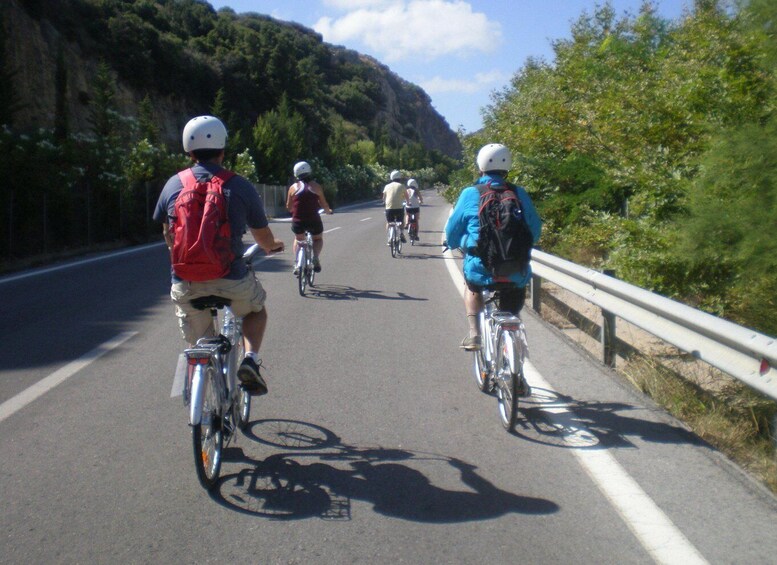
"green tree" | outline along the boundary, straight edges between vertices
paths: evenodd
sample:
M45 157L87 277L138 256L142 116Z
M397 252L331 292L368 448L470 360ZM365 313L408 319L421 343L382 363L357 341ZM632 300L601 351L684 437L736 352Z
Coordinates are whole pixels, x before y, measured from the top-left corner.
M253 130L254 142L258 157L258 176L265 181L284 184L289 177L294 163L305 158L308 152L305 142L305 120L301 114L291 109L288 99L284 94L277 109L266 113L258 118Z

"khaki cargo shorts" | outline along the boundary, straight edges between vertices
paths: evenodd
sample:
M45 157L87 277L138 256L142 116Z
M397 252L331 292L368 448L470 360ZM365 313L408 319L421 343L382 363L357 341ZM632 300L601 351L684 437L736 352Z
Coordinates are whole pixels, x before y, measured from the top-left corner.
M196 298L211 295L227 298L232 301L231 310L236 316L241 318L252 312L260 312L264 307L266 296L266 291L253 273L249 273L245 278L239 280L223 279L201 282L194 282L184 281L173 284L171 288L171 297L174 304L181 332L187 343L194 344L199 338L212 335L211 317L209 311L198 310L191 306L190 301Z

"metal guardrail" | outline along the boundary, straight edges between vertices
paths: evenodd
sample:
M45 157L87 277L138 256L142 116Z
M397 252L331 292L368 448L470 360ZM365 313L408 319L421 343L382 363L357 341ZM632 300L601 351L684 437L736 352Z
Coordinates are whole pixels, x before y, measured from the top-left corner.
M285 206L288 187L276 185L258 184L254 184L255 188L262 199L265 209L266 214L271 217L275 217L288 216L288 212Z
M532 253L532 268L533 272L532 299L538 301L541 279L545 279L599 306L603 312L602 339L605 349L605 361L607 364L607 340L615 340L615 316L619 317L713 366L777 401L777 339L757 332L616 279L601 272L586 268L535 249ZM535 309L540 308L537 301Z

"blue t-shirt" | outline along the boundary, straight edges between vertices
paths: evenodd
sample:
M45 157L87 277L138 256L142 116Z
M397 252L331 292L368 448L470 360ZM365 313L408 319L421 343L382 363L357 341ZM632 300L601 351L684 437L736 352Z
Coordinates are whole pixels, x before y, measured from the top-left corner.
M254 186L242 176L236 175L224 184L223 188L228 207L228 219L230 224L232 249L236 258L231 265L229 274L223 278L238 280L243 278L247 272L247 268L241 257L244 251L242 240L247 228L258 229L268 226L268 222L263 204ZM169 179L162 190L153 215L154 220L161 223L170 223L174 217L175 209L175 202L184 185L177 174ZM199 180L206 180L216 172L222 169L220 165L209 163L197 163L192 168L195 177ZM173 274L173 281L177 282L181 280Z

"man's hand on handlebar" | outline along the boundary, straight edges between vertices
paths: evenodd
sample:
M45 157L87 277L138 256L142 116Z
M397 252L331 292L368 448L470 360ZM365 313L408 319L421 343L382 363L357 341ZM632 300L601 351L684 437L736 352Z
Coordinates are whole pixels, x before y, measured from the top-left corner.
M280 253L284 251L285 250L285 246L284 242L276 239L270 249L266 250L267 254L271 254Z

